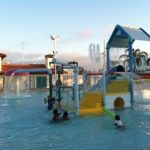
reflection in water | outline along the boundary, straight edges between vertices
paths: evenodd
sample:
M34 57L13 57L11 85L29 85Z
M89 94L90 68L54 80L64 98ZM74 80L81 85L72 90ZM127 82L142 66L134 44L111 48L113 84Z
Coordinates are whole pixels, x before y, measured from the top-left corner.
M145 99L149 99L150 101L150 89L146 89L144 90L143 91L143 96Z
M10 105L7 103L2 103L4 104L0 104L0 106L4 107Z

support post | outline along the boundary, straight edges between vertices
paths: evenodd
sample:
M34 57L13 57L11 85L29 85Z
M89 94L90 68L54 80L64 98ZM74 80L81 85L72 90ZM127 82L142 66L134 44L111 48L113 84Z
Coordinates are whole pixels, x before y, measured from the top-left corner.
M53 89L52 80L52 74L49 74L49 93L51 100L53 96L52 93L52 87Z
M104 69L103 71L103 96L102 105L105 105L105 101L106 91L106 75L105 77L106 73Z
M76 65L74 68L74 95L75 99L74 97L75 101L75 113L78 117L79 115L79 93L78 80L78 68Z
M16 76L16 91L18 97L20 94L20 89L19 76Z
M83 92L85 95L85 85L87 73L84 71L83 76Z
M132 107L133 107L134 99L134 86L133 88L134 82L133 84L134 80L134 76L133 72L134 74L133 69L133 56L132 47L132 43L133 43L131 38L128 39L129 49L129 63L130 77L130 96L131 100L130 98L131 106Z
M108 45L106 49L107 59L107 72L109 72L110 68L110 62L109 64L110 60L109 62L110 56L110 52L109 51L110 49Z
M61 102L61 85L60 72L58 70L58 98Z

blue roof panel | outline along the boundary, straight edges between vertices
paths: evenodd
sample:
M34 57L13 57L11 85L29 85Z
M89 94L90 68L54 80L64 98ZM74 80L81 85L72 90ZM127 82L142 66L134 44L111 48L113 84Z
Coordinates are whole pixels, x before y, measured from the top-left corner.
M132 39L137 40L150 41L150 35L149 37L148 33L145 32L142 28L136 29L136 28L122 27L130 36Z
M141 28L138 29L136 28L125 27L118 25L117 24L107 44L107 46L115 48L128 48L128 38L131 38L132 40L133 43L136 40L150 41L150 35L145 31Z

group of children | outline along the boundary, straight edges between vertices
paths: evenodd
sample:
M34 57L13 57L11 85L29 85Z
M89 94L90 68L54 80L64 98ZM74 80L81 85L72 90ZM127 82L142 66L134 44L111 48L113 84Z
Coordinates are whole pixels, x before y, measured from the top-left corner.
M65 111L63 112L63 116L61 116L61 113L57 110L60 109L61 111L61 108L60 101L56 100L55 97L51 98L48 94L47 98L44 99L44 102L47 103L48 103L48 111L53 110L53 114L52 121L57 122L61 120L70 120L69 116L67 111ZM57 105L57 107L58 109L53 109L53 105L57 102L58 102Z
M62 117L59 116L61 116L61 112L60 114L59 112L56 108L55 110L54 108L53 113L52 121L57 122L61 121L62 119L62 121L65 120L63 121L70 120L67 110L66 112L65 110ZM117 128L125 128L125 126L123 124L119 115L115 115L114 127L115 126Z
M63 115L61 118L61 113L59 113L59 112L56 108L55 110L54 108L53 113L52 121L57 122L63 120L61 121L65 120L63 121L70 120L69 116L67 111L64 111Z
M69 116L67 111L64 111L63 115L61 118L61 113L59 113L59 112L56 108L55 110L54 108L53 113L52 121L56 122L70 120ZM125 129L126 128L123 124L119 115L115 115L115 117L114 126L118 129Z
M54 109L53 112L53 114L52 121L57 122L63 120L70 120L69 116L67 111L64 111L63 116L61 116L61 113L59 113L58 109ZM125 126L123 124L119 115L115 115L114 127L115 126L117 128L125 128ZM48 96L47 99L43 100L46 102L44 103L48 102L48 110L52 110L53 109L53 105L55 102L56 101L55 98L50 98L50 96Z
M60 114L59 112L56 108L55 110L54 108L53 113L52 121L57 122L62 120L67 121L65 120L70 120L69 116L67 111L64 111L63 115L64 116L60 117L61 116L61 112ZM125 126L123 124L119 115L115 115L114 127L115 126L117 128L125 128Z

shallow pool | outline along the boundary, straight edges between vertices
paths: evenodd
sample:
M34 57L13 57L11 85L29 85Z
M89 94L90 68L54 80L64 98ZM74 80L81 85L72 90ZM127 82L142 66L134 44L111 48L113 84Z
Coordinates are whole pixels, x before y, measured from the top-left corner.
M24 98L6 98L0 97L0 150L65 150L128 150L150 150L150 105L147 101L143 104L136 104L133 109L129 109L119 110L115 112L121 115L122 121L127 125L127 129L123 131L118 130L113 127L113 122L112 118L106 115L101 116L83 117L85 118L77 117L72 117L70 121L63 122L59 123L50 123L51 113L47 111L47 105L43 103L43 99L48 93L32 93L31 95Z

